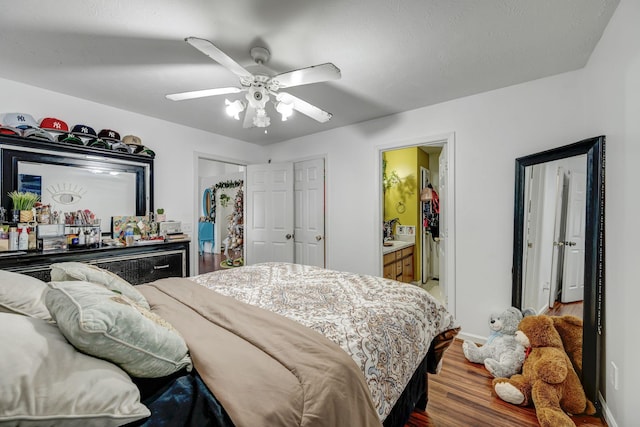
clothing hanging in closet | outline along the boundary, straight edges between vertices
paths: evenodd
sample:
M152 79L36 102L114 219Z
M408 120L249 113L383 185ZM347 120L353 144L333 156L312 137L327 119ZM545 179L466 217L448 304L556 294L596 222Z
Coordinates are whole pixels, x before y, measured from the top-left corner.
M428 228L434 241L439 235L439 196L431 184L429 184L425 189L431 190L426 192L427 195L426 200L423 200L423 214L424 228Z

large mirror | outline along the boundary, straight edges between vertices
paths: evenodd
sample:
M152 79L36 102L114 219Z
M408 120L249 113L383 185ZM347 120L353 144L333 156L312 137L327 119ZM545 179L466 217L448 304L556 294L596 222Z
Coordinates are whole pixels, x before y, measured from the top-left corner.
M115 155L105 156L82 153L80 149L63 151L62 147L52 150L43 150L32 147L19 147L0 144L2 172L2 181L0 186L2 205L7 209L11 209L11 202L7 193L14 190L35 192L41 196L42 202L61 212L71 212L88 209L101 219L101 227L103 234L112 234L111 216L144 216L153 209L152 190L152 159L136 159L131 155L119 157Z
M588 398L600 409L598 400L601 344L603 329L604 285L604 218L605 136L600 136L516 159L514 220L513 275L512 305L521 308L533 308L540 314L552 314L563 313L562 308L569 308L564 313L576 315L583 318L583 352L581 380Z

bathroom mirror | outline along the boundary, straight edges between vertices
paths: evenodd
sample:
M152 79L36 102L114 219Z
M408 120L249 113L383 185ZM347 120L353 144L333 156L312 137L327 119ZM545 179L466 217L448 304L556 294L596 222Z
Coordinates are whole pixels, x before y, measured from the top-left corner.
M512 280L512 305L521 308L534 308L539 314L545 314L547 307L559 304L564 300L566 290L568 301L582 301L583 335L582 383L588 398L599 408L598 394L599 388L601 343L603 330L604 285L604 264L605 136L598 136L561 147L522 157L516 159L515 178L514 233ZM570 293L581 292L578 297Z

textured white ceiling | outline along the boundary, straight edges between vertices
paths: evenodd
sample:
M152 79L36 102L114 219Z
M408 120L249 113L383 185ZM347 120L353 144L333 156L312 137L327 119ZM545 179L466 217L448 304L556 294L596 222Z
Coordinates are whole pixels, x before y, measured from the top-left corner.
M243 140L264 145L581 68L585 65L617 5L619 0L237 0L233 1L213 0L66 0L62 2L23 0L6 5L0 15L0 77L17 81ZM208 39L243 66L251 67L250 47L261 45L272 51L268 67L276 73L332 61L342 72L342 80L297 87L287 91L335 115L323 125L299 114L282 123L274 109L267 109L273 121L266 134L259 128L246 129L223 113L225 95L175 103L164 98L168 93L237 85L236 76L183 41L189 35ZM227 95L231 100L242 95Z

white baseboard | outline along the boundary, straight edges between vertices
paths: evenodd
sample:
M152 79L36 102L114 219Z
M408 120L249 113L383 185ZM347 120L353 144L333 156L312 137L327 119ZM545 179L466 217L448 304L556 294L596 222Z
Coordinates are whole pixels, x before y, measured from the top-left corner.
M486 336L482 336L461 332L457 335L456 339L457 338L464 341L465 340L473 341L475 343L479 344L483 344L486 342L487 338Z
M604 399L604 398L601 393L598 393L600 403L602 408L602 412L606 422L609 427L618 427L618 426Z

